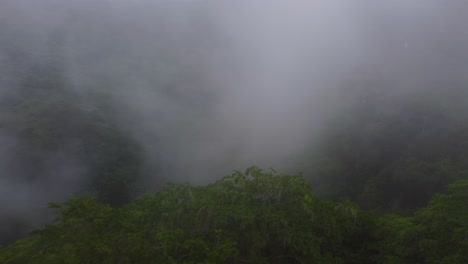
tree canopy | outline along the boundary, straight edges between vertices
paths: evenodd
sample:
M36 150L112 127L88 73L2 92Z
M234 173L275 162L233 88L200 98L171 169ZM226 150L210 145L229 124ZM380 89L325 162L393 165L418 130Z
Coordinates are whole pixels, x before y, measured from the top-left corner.
M145 195L120 208L115 208L100 203L93 197L73 198L62 204L52 202L50 206L59 212L59 216L51 223L34 231L30 236L0 250L0 263L260 263L466 263L468 243L468 181L464 180L453 183L447 194L435 195L428 206L409 216L362 211L354 202L344 199L337 201L322 200L315 195L309 183L297 175L285 175L272 171L264 171L256 167L252 167L243 172L238 171L209 185L171 184L160 192Z

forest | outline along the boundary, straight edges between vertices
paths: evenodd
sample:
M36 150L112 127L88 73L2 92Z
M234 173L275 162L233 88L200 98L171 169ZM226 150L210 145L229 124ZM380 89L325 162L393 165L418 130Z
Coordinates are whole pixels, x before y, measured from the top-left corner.
M101 109L83 109L73 95L47 80L25 80L24 90L2 103L2 130L19 135L21 145L10 158L26 167L11 163L17 176L29 181L47 180L48 168L44 153L53 153L68 143L67 151L89 166L83 187L75 193L76 197L61 203L51 202L49 206L55 213L46 224L33 230L28 236L13 242L25 229L17 219L2 219L3 223L15 228L3 232L2 237L7 243L0 250L0 263L451 263L466 263L468 255L468 171L466 160L468 152L462 143L467 141L466 126L454 116L444 116L444 108L438 111L431 105L411 103L411 109L404 112L405 117L413 119L410 124L399 116L384 117L378 128L363 135L362 128L372 126L375 116L370 114L358 124L340 124L320 148L310 155L309 170L300 175L289 175L252 166L208 184L171 183L152 193L142 194L137 183L144 162L141 147L113 123L103 98ZM393 128L392 135L380 133ZM433 121L424 127L424 118Z
M274 2L269 5L209 1L139 2L92 0L61 2L57 0L7 0L0 3L0 264L99 263L387 263L468 264L468 95L468 35L465 31L467 3L440 5L433 1L349 4L341 3L343 9L323 0L308 4Z

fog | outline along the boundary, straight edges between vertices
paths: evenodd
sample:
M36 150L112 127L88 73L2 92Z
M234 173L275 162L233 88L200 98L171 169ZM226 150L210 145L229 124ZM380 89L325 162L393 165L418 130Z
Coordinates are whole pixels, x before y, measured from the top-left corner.
M56 0L0 0L0 98L14 93L23 73L32 67L53 61L60 65L67 87L80 95L89 108L95 107L94 95L103 93L111 98L116 121L123 130L128 132L143 148L147 168L157 164L159 175L145 174L145 182L152 186L161 180L207 183L228 174L234 169L242 169L253 164L294 172L304 170L295 159L319 142L329 120L339 116L346 116L347 102L343 93L349 83L360 82L375 83L375 89L396 97L419 96L442 80L466 81L468 32L466 28L468 5L460 1L413 0L383 1L360 0L356 1L323 0L307 1L194 1ZM17 143L16 135L1 133L0 156L0 212L9 211L11 205L29 210L50 200L64 198L80 188L80 173L86 171L85 166L66 154L66 148L56 153L43 154L50 156L50 177L43 184L54 183L47 188L15 179L12 159Z

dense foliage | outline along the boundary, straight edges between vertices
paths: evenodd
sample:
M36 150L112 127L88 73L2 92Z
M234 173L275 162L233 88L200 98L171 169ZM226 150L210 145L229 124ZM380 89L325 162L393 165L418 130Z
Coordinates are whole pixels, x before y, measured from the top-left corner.
M322 200L313 193L309 184L299 176L290 176L264 171L252 166L244 173L238 171L208 186L195 186L188 184L172 184L159 193L145 195L118 209L98 203L94 198L73 198L62 204L50 204L61 214L54 222L33 232L30 237L22 239L0 251L0 263L260 263L465 263L468 259L468 180L459 181L451 185L448 193L434 196L429 205L410 217L361 211L355 203L345 199L338 202Z
M343 92L347 103L336 117L327 124L321 142L305 158L306 175L326 198L336 198L344 195L353 198L365 209L378 209L411 212L426 205L433 194L444 191L450 183L468 176L468 149L465 144L468 140L468 127L464 118L468 112L467 89L453 84L452 87L443 88L438 85L417 91L417 95L394 88L390 89L378 80L373 83L366 83L364 77L359 83L346 83Z
M83 182L65 197L90 194L95 198L73 198L62 204L53 204L59 217L52 223L0 250L0 263L464 263L468 262L468 199L467 126L458 115L466 112L462 99L467 97L461 93L449 94L435 102L402 98L389 102L381 101L389 95L375 95L371 100L349 104L361 94L351 90L346 101L348 118L338 116L327 124L322 140L312 153L305 154L300 158L305 164L304 177L283 175L251 168L245 173L237 172L207 186L195 186L188 184L174 184L155 194L149 194L132 201L138 194L133 185L141 174L143 159L139 145L117 125L105 92L97 90L90 98L80 95L61 81L59 69L42 66L25 72L17 90L1 98L0 132L2 137L13 135L18 145L9 154L9 167L3 168L18 180L41 183L51 190L71 185L59 181L63 175L52 176L51 168L62 166L68 171L73 170L73 164L61 162L73 160L87 169L78 175ZM22 234L13 228L18 222L14 215L7 215L1 222L10 233L1 232L0 241L5 244L18 238ZM453 104L457 105L457 111L446 109Z
M295 34L314 33L316 26L308 27L309 17L288 34L281 35L294 21L274 19L276 12L263 12L259 19L264 21L250 28L243 26L256 21L257 12L244 12L241 6L233 9L241 12L246 24L237 24L233 13L199 4L190 12L176 2L168 13L163 4L157 12L142 2L143 13L122 2L115 8L100 1L59 5L13 0L5 0L0 12L0 263L421 263L446 264L468 263L468 102L465 16L463 4L440 9L441 15L433 19L431 3L420 15L404 9L379 21L362 19L357 30L332 31L335 26L345 26L346 16L336 15L340 23L334 23L332 13L318 16L317 33L303 39ZM303 172L303 176L289 176L253 167L221 179L215 172L250 162ZM208 185L176 184L162 185L169 179L195 179L216 181ZM361 11L374 15L394 12L390 8L382 13L368 12L373 5L364 4ZM352 36L363 41L339 42ZM45 208L48 201L66 201L50 204L55 210Z
M0 225L0 244L8 243L22 235L34 225L42 221L44 217L32 220L27 218L30 213L34 214L51 200L64 200L76 195L89 194L97 195L100 202L108 203L114 206L119 206L129 202L134 195L134 185L140 174L142 159L141 147L125 132L120 128L112 117L106 93L97 93L91 98L86 98L70 88L63 80L63 74L59 69L45 65L35 65L13 75L19 78L16 88L0 96L0 156L2 156L0 182L3 189L11 190L12 194L3 194L2 198L11 199L11 205L4 205L1 210ZM25 213L18 213L17 209L7 210L10 206L24 208ZM24 196L30 196L39 202L32 202L21 196L21 192L25 192Z
M128 186L138 174L140 159L139 147L117 127L110 115L110 110L106 108L105 101L102 95L100 102L87 102L76 93L68 89L66 85L60 82L60 72L51 77L56 70L38 68L47 72L45 76L35 73L26 74L17 91L8 96L2 97L0 133L5 134L15 135L20 146L11 154L13 162L29 165L11 169L7 168L11 173L21 177L43 179L50 177L50 173L48 164L50 157L54 157L67 155L69 159L74 159L78 163L87 168L87 175L80 175L86 182L84 192L96 191L102 201L116 205L122 204L129 201Z

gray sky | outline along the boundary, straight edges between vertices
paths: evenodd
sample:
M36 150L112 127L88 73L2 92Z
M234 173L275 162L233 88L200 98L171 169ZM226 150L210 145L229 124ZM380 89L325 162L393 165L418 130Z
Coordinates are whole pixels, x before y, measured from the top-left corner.
M7 44L19 45L31 61L40 61L51 56L58 56L64 61L63 68L73 89L85 94L96 89L105 90L114 97L123 128L131 131L154 159L163 159L164 177L203 182L215 175L224 174L235 168L241 168L251 164L281 167L290 156L298 154L315 140L314 133L321 129L321 122L340 107L339 97L334 96L347 80L368 74L393 81L393 87L405 88L432 81L435 72L442 78L449 78L462 62L468 34L463 25L464 3L419 0L409 1L228 1L157 1L91 0L69 1L47 0L5 0L1 2L2 38ZM3 49L0 53L0 65L6 73L13 60ZM140 122L127 123L136 116Z
M149 165L157 163L161 170L158 176L171 180L204 183L228 174L232 169L242 169L252 164L294 171L292 157L299 156L321 138L317 136L325 130L324 124L345 108L348 102L340 96L350 83L361 80L374 81L377 88L393 94L420 96L424 91L417 87L430 87L442 80L453 79L466 82L468 35L468 5L464 1L406 0L379 1L373 0L257 1L173 0L0 0L0 97L15 91L18 76L32 65L57 60L66 75L67 86L89 100L89 107L93 107L92 95L98 91L111 95L115 111L115 116L123 130L128 131L143 146ZM59 182L54 191L41 190L47 199L61 196L63 190L73 189L79 181L74 177L86 169L69 157L65 162L50 165L54 181ZM29 186L6 177L8 159L2 158L0 162L2 195L10 196L9 190L15 190L17 202L21 204L23 195L37 194ZM15 135L0 134L0 142L6 142L0 152L0 157L7 157L15 146ZM73 168L70 181L59 176L68 164Z

